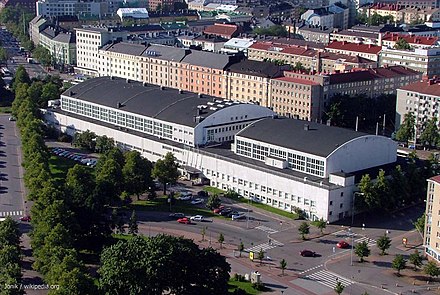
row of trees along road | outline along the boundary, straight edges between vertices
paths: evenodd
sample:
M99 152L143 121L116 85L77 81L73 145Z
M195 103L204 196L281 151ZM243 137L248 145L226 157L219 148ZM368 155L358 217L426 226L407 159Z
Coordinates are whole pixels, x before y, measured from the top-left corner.
M429 120L423 124L421 133L419 139L420 143L425 147L429 148L433 147L440 146L440 134L439 130L437 126L437 119L438 118L434 117ZM395 136L398 141L409 143L414 141L415 134L414 130L415 130L416 119L413 113L409 112L410 113L405 114L404 119L400 127L397 131Z
M35 94L40 81L31 81L24 70L20 69L14 83L15 97L12 110L22 135L25 174L24 181L28 191L28 199L33 200L31 243L35 262L33 267L43 275L46 283L60 286L58 290L50 290L50 294L140 294L138 290L146 290L141 294L161 294L170 290L177 290L179 294L225 294L230 267L222 256L211 249L200 250L192 241L164 236L160 236L147 239L140 237L127 241L116 242L111 235L114 221L109 216L112 208L120 206L123 202L121 196L139 195L151 188L153 174L165 183L176 181L178 165L173 155L169 154L155 165L140 156L139 152L133 151L123 153L114 146L100 157L95 169L78 165L68 170L65 181L60 181L53 178L48 163L50 155L44 141L44 127L39 110L40 96ZM83 261L85 251L100 257L101 264L95 281L91 276ZM132 225L131 233L136 234L137 227ZM135 214L132 220L136 222ZM92 260L87 262L98 263Z
M23 294L23 290L16 288L6 288L6 286L20 286L22 277L20 266L20 259L21 255L20 248L20 236L21 236L17 222L16 222L9 217L0 223L0 286L1 294L14 295L19 295Z

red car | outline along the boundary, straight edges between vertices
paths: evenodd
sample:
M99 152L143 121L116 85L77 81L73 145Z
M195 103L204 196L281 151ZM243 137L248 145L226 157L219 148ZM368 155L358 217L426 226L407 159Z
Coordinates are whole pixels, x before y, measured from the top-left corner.
M306 257L315 257L316 255L317 254L313 251L309 250L302 250L300 253L301 256Z
M336 246L339 248L344 249L349 247L349 244L345 241L342 241L338 242Z
M221 214L219 213L226 207L223 206L221 206L213 210L213 213L217 214Z
M183 218L182 218L177 219L177 221L178 223L189 224L191 223L191 220L189 218L185 217Z
M31 217L28 215L20 217L20 221L29 222L31 221Z

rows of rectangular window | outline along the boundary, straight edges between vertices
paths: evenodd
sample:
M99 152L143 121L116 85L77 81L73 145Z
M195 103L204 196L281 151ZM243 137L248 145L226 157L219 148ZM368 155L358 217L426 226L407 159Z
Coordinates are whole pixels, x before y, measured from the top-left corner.
M271 147L271 148L257 144L253 144L249 142L241 140L236 140L236 153L244 156L263 161L269 156L284 160L288 162L288 167L293 170L304 172L322 177L324 176L324 161L308 157L298 154L284 151L284 150Z
M173 129L171 125L166 124L156 121L149 120L144 118L109 109L96 106L80 101L76 101L64 98L62 98L61 105L62 109L68 111L89 117L102 121L107 122L143 132L165 138L172 139Z

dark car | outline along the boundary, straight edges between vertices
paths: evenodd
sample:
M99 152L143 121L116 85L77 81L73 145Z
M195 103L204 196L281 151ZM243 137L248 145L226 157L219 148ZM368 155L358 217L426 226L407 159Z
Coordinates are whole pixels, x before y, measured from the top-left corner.
M313 251L309 250L302 250L301 252L300 250L300 255L304 257L315 257L316 255L317 254Z
M169 214L169 217L174 218L178 218L178 219L186 217L185 216L185 214L183 213L173 213Z
M198 197L208 197L208 193L205 191L199 191L197 194Z
M230 208L226 208L222 210L219 214L222 216L228 216L228 214L232 212L232 209Z
M20 221L26 222L30 222L31 220L31 216L27 215L20 217Z
M233 211L229 212L226 216L228 217L232 217L232 215L237 215L240 213L237 211Z

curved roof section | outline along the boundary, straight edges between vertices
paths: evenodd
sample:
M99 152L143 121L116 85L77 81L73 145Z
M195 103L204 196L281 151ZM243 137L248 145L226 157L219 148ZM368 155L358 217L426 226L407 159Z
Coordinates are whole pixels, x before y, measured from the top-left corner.
M347 129L320 124L312 122L286 118L265 118L253 123L238 133L237 136L243 137L307 153L319 156L326 157L330 155L335 150L346 143L356 138L368 135L368 134Z
M126 80L121 78L100 77L87 80L72 87L65 91L62 95L69 97L128 112L164 121L191 127L198 125L195 119L197 115L206 118L219 110L227 108L233 105L239 104L238 102L224 101L220 98L204 95L200 98L198 94L190 92L180 92L176 89L162 88L158 86L130 81L128 84Z

